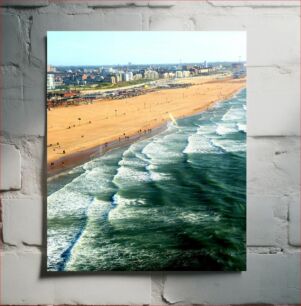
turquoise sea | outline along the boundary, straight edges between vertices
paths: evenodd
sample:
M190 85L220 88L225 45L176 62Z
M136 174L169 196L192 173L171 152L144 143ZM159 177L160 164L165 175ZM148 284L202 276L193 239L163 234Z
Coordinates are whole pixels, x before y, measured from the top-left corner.
M231 99L216 104L207 111L177 121L177 125L170 123L165 131L150 138L134 143L127 147L112 150L101 156L48 181L47 216L47 271L154 271L171 270L240 271L246 269L246 90L244 89Z

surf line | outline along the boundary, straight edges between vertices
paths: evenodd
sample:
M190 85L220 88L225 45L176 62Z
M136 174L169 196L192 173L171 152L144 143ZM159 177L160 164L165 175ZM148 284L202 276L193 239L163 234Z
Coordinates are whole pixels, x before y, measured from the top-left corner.
M71 241L69 246L60 256L61 260L57 265L57 271L59 271L61 272L65 270L65 267L70 258L72 249L73 249L76 244L79 240L83 233L86 227L87 223L88 216L87 213L92 203L93 203L94 197L91 197L91 199L85 210L83 219L84 217L83 225L82 225L77 233Z

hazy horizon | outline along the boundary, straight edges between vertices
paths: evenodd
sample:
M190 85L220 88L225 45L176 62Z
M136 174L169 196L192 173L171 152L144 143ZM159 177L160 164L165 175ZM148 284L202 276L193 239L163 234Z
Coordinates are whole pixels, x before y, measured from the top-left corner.
M121 66L130 64L135 65L155 65L192 63L213 62L229 62L246 61L246 31L175 31L171 32L131 31L124 32L116 31L48 31L47 36L47 61L48 65L57 66Z
M57 65L49 64L50 66L55 67L91 67L108 66L112 67L121 66L128 66L129 64L130 63L127 63L123 64L82 64L76 65L78 64L64 65ZM156 65L160 66L165 65L179 65L180 63L171 62L169 63L143 63L135 64L131 63L131 66L143 66L143 65L147 66L152 65L156 66ZM237 62L239 61L207 61L207 63L230 63ZM205 62L203 61L199 62L181 62L182 65L189 64L202 64ZM240 60L241 63L245 62L246 61Z

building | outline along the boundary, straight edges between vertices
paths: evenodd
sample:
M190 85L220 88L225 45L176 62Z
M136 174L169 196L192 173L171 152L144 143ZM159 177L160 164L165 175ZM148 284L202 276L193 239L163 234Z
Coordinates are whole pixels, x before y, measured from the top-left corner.
M133 80L133 72L129 71L131 72L128 72L130 82L131 81Z
M122 80L126 82L130 81L129 80L129 74L128 73L124 73L122 76Z
M246 74L246 68L244 64L245 63L238 62L240 63L232 63L232 67L233 77L236 78L244 77Z
M150 80L158 79L159 77L159 75L157 71L150 70L146 70L148 71L145 71L144 78L147 79L152 79Z
M115 76L111 76L111 82L112 84L116 84L116 77Z
M199 71L200 74L203 75L209 75L210 71L210 68L201 68Z
M47 65L47 72L56 72L56 68L50 65Z
M63 81L61 77L56 77L54 81L54 87L56 88L63 85Z
M190 75L190 71L185 70L185 71L182 72L182 74L184 78L188 78Z
M124 71L123 73L123 71L119 71L117 74L118 76L119 82L122 82L123 78Z
M51 90L55 89L55 79L54 74L49 74L48 72L47 77L47 89L48 91Z
M175 74L176 78L182 78L183 76L183 75L182 71L177 70Z
M138 73L134 75L133 76L133 80L139 80L143 78L142 74Z
M133 79L133 73L131 72L125 72L123 75L123 81L127 81L126 82L134 80Z

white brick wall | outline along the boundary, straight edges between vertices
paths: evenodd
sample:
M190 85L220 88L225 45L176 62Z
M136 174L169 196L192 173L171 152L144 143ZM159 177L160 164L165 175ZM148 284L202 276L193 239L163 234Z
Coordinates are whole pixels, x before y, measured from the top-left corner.
M20 151L12 145L6 144L0 144L0 153L1 151L0 160L1 167L0 170L0 190L17 190L21 188L21 158Z
M29 199L24 198L24 199L2 199L3 211L2 215L3 219L3 222L5 225L3 229L3 242L11 246L16 246L22 248L22 246L33 245L37 245L41 246L42 244L43 226L42 228L43 218L43 201L41 198Z
M296 303L299 299L299 271L295 268L298 266L300 258L299 254L294 254L286 255L280 254L270 255L248 254L248 272L236 273L216 273L212 272L206 273L169 273L166 278L163 294L166 300L171 303L179 303L183 304L196 303L212 304L231 303L237 304L242 303Z
M300 246L301 244L301 239L300 235L301 231L300 226L300 194L295 194L290 197L289 208L289 243L294 246Z
M2 2L1 0L0 6L9 7L39 7L46 6L49 4L48 0L3 0Z
M1 18L4 34L1 45L3 58L0 66L1 82L1 179L0 184L1 194L4 249L1 253L2 304L115 304L218 303L299 303L300 255L300 48L300 1L119 1L77 0L65 2L56 0L6 0L0 2L2 7ZM43 233L43 216L45 217L45 197L43 191L45 116L45 40L46 30L246 30L248 38L248 161L247 169L248 209L247 243L249 252L247 273L100 273L93 275L46 276L42 273Z
M67 303L74 304L118 304L122 303L137 304L141 304L148 300L150 289L150 279L148 274L134 273L130 275L126 274L116 273L109 274L107 273L91 275L69 275L51 276L45 277L41 276L41 255L40 251L35 249L16 252L5 252L1 259L2 265L2 279L5 280L2 286L2 298L5 304L63 304Z

